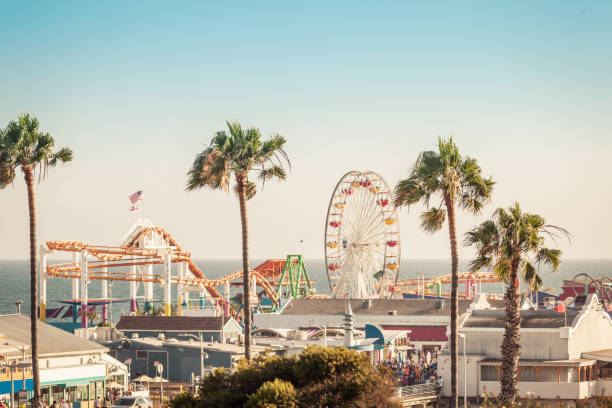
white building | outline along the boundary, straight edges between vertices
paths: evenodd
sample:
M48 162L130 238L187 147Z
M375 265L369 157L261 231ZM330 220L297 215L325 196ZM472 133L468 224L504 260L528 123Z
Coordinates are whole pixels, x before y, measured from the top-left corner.
M93 405L92 401L98 396L104 396L107 378L122 379L124 388L127 386L127 370L125 365L107 355L107 348L96 343L86 340L42 322L38 322L40 379L42 396L48 401L65 399L73 402L73 408L87 408ZM30 318L22 314L0 315L0 344L1 361L10 366L15 360L24 360L24 353L20 350L21 344L26 346L25 360L31 362L31 354L30 350L31 342ZM8 372L3 369L0 373L0 386L5 385L0 398L11 399L5 391ZM31 370L26 370L26 384L30 398L32 395ZM22 380L15 380L15 391L21 390ZM10 391L10 378L8 378L8 388Z
M519 396L571 401L603 395L612 397L612 380L610 376L612 357L612 320L595 295L577 298L575 304L567 309L567 313L560 313L553 309L521 310L521 355L519 365ZM491 310L469 310L460 317L458 351L458 385L460 398L464 395L464 386L467 379L467 397L472 398L485 394L498 396L500 389L499 377L502 360L500 348L504 332L505 309ZM440 375L444 378L443 396L450 396L450 356L445 348L438 359ZM464 340L467 359L467 371L464 371L463 345Z
M450 322L450 300L434 299L412 299L372 299L368 300L350 299L350 305L354 318L354 327L359 330L364 330L367 324L380 326L382 330L397 331L410 331L410 343L416 350L431 351L441 348L447 341L446 329ZM293 330L317 327L322 328L342 328L344 321L346 299L320 299L298 298L289 301L279 313L253 313L254 327L260 329L279 328ZM459 299L458 304L460 313L465 312L469 307L473 307L473 300ZM503 301L492 301L492 304L501 306Z

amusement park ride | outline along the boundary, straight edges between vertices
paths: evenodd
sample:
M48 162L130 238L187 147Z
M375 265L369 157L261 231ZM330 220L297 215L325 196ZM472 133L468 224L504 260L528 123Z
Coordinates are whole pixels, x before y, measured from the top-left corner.
M180 315L190 304L189 295L194 292L199 294L199 307L204 308L205 303L212 304L216 313L229 317L230 284L234 284L244 276L242 270L217 279L207 279L191 258L190 253L183 250L167 231L141 219L135 224L119 246L97 246L78 241L50 241L41 246L40 281L40 317L45 321L47 300L47 280L53 278L72 278L72 300L62 302L73 304L73 314L76 320L78 304L81 311L87 311L91 305L102 305L102 321L107 322L108 304L116 300L107 298L109 282L118 281L130 282L130 312L134 314L138 310L137 295L139 284L144 286L145 311L152 311L154 283L163 287L164 299L164 315L172 315L172 287L176 285L178 294L176 304ZM309 278L301 255L290 255L285 259L268 260L250 271L253 294L258 284L276 309L285 297L305 296L313 293L313 283ZM48 265L48 254L72 252L73 262ZM88 284L95 280L101 281L102 299L88 299ZM81 327L87 327L87 313L81 313ZM162 265L162 272L153 272L156 265ZM224 288L223 296L218 290L219 286ZM124 271L127 266L130 272Z
M47 279L61 278L72 279L72 299L59 302L71 305L74 322L78 319L80 306L81 327L87 327L88 311L102 305L102 322L108 322L108 303L128 300L108 298L109 287L116 281L129 282L130 313L137 313L139 309L137 293L140 285L144 286L144 312L153 312L154 284L163 288L163 315L172 315L172 294L177 293L175 313L180 314L194 306L200 309L211 308L215 315L230 316L230 286L241 285L244 271L240 270L217 279L208 279L191 258L191 254L183 249L168 232L145 219L139 219L132 227L119 246L99 246L77 241L49 241L40 247L40 317L44 321L47 315ZM380 174L370 171L352 171L345 174L336 185L329 203L325 227L325 250L326 268L332 297L362 298L432 296L449 296L442 288L450 284L450 274L430 279L398 280L400 267L400 245L399 222L388 185ZM310 280L301 255L288 255L286 259L270 259L250 271L252 293L256 294L259 285L261 302L270 305L271 310L279 310L286 299L314 295L314 282ZM481 283L501 282L493 273L461 273L459 279L465 289L459 296L471 299ZM93 281L101 281L101 299L89 299L87 286ZM61 254L72 253L72 263L48 264L50 254ZM251 303L256 305L260 300L255 294ZM196 301L189 299L192 292L198 296Z

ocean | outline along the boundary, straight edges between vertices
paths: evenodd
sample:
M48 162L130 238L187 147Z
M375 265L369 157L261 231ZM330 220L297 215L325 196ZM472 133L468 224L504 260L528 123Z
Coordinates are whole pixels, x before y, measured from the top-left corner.
M19 300L23 301L22 313L29 314L29 260L14 260L4 261L0 260L0 314L15 313L15 302ZM585 273L595 278L599 278L607 275L612 277L612 259L598 260L573 260L563 261L558 272L554 273L547 270L540 271L543 281L543 290L559 293L559 289L564 279L570 279L581 273ZM422 260L406 259L401 261L400 279L416 279L418 274L422 273L427 278L450 273L450 261L443 259ZM241 269L241 260L197 260L196 263L208 278L216 278ZM61 305L55 301L70 299L71 295L71 283L69 279L56 278L48 280L47 288L48 308L54 308ZM324 260L320 259L305 260L306 267L311 279L315 281L317 293L329 294L330 290L325 270ZM129 298L129 284L125 282L115 282L112 289L113 298ZM113 315L115 322L120 315L128 310L128 304L122 303L113 305ZM95 298L100 296L100 281L93 281L89 286L89 298ZM162 288L155 287L155 299L163 299ZM250 267L258 266L263 260L253 259ZM466 261L461 261L460 266L460 272L465 270ZM140 296L143 292L142 285L137 292ZM497 285L496 292L502 291L499 284L492 285ZM172 299L176 299L175 292Z

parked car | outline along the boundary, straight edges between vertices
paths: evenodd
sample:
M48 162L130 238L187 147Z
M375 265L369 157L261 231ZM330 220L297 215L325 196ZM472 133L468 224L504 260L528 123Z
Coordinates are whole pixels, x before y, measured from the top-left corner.
M153 404L150 398L146 397L134 396L124 396L115 401L111 408L153 408Z

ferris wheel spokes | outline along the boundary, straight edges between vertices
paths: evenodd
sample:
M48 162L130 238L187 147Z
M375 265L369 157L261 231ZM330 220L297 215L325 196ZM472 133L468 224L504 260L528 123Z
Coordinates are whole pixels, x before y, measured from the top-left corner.
M367 297L387 295L389 284L397 279L399 271L399 228L396 215L391 203L388 186L378 174L371 172L354 172L348 173L338 182L330 200L326 222L325 248L328 277L333 296Z

